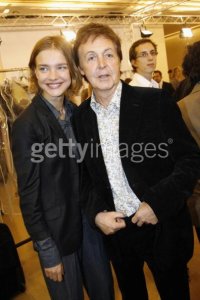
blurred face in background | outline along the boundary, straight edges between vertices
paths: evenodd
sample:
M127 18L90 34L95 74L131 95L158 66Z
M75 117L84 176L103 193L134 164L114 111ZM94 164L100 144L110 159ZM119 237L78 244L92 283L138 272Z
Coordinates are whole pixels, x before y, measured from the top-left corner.
M153 75L153 79L158 83L160 83L162 79L162 78L161 74L158 72L154 72Z

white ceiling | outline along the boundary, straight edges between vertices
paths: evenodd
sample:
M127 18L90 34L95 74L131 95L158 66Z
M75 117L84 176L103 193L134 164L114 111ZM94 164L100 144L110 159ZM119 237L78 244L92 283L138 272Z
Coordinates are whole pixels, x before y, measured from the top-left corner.
M0 28L10 27L43 26L62 26L80 24L95 20L102 22L113 22L123 24L128 24L132 23L141 24L143 23L148 24L200 24L200 0L192 1L188 0L182 1L174 1L170 0L166 1L130 0L95 0L51 1L44 0L42 1L24 1L12 0L12 2L4 1L0 0ZM5 8L9 9L8 13L4 12Z

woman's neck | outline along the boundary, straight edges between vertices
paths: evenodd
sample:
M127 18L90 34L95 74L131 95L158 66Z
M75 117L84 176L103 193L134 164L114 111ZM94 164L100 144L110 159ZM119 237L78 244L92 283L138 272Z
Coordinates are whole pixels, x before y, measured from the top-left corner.
M45 97L45 95L42 96L47 100L47 101L51 103L51 105L52 105L57 109L55 110L61 111L63 109L64 103L64 96L56 97Z

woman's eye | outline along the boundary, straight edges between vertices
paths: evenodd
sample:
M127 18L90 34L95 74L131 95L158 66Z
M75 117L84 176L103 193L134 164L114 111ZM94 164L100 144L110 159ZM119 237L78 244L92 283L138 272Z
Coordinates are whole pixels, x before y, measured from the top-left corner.
M68 68L68 66L66 65L65 65L58 66L58 69L61 70L67 70Z
M40 68L39 66L39 71L43 72L47 72L48 71L48 67L42 66Z

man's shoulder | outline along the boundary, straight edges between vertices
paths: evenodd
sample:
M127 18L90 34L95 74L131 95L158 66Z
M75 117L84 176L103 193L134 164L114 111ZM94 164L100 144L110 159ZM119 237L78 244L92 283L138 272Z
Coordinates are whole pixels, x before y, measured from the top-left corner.
M80 115L81 115L89 109L91 109L90 106L90 98L88 99L83 102L77 107L76 108L74 111L73 115L75 119L80 117Z
M160 97L162 93L161 89L154 88L150 87L145 87L133 86L125 84L123 84L123 88L122 93L127 94L134 96L136 96L140 98L144 98L145 97L150 98L154 96L156 97Z
M163 84L166 85L171 86L171 83L164 81L163 80Z
M150 114L153 109L158 109L158 108L162 110L168 109L170 107L174 106L174 99L168 94L167 90L154 88L140 87L130 87L128 90L127 88L124 94L124 98L128 98L129 104L132 102L140 104L142 104L143 108L148 110Z
M84 101L78 106L77 111L83 111L89 108L90 108L91 98L88 98L88 99Z

